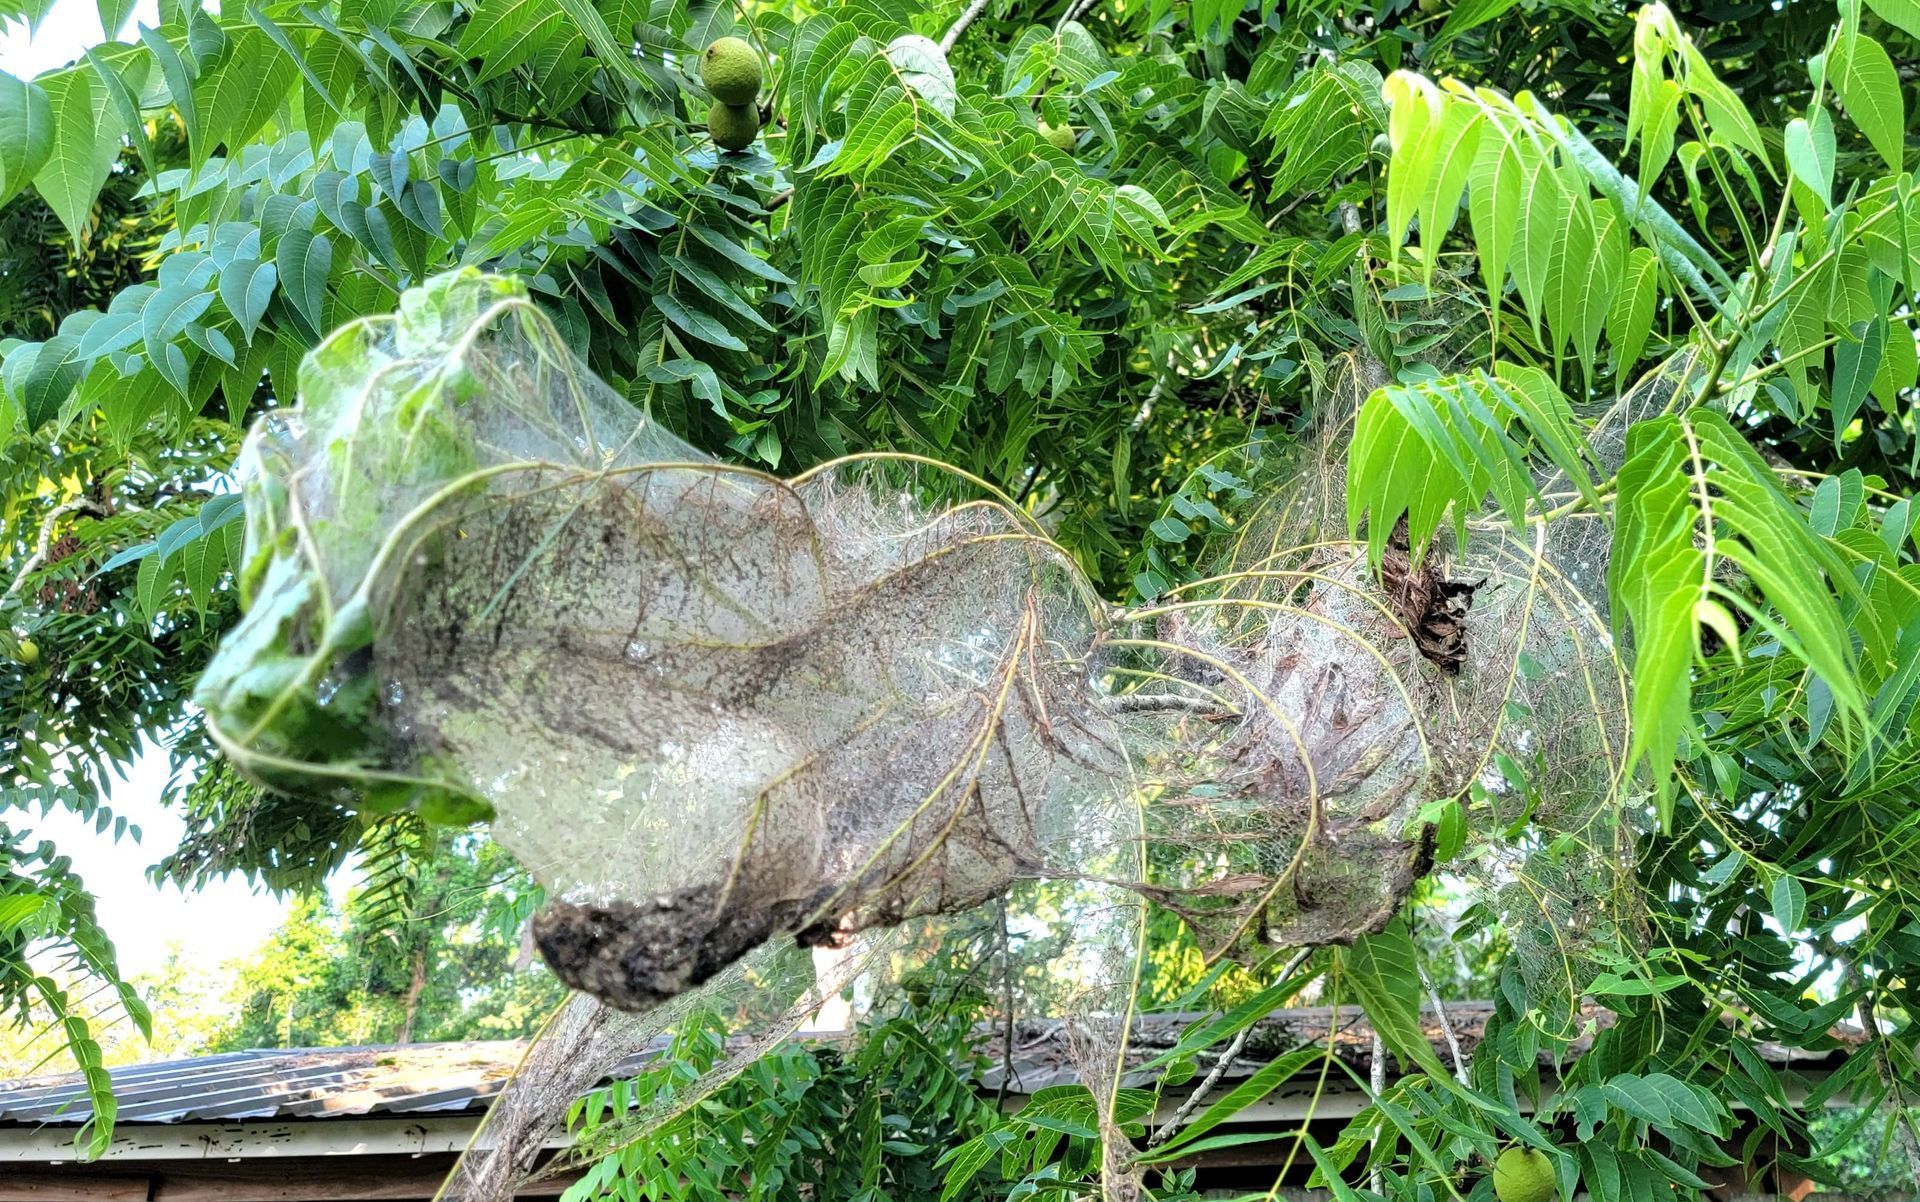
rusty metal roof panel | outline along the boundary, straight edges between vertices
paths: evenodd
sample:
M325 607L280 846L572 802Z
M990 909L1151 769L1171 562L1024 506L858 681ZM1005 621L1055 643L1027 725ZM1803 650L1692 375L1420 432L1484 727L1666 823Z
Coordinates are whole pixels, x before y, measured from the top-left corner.
M261 1049L109 1069L121 1123L159 1123L372 1114L443 1113L484 1106L497 1092L525 1048L517 1041L349 1048ZM92 1116L83 1083L76 1073L0 1084L0 1123L82 1123Z
M525 1050L522 1040L339 1048L258 1049L109 1069L121 1124L323 1118L370 1115L444 1114L483 1109L504 1085ZM1272 1013L1256 1022L1223 1080L1246 1076L1285 1050L1309 1043L1326 1045L1356 1069L1365 1070L1371 1049L1371 1033L1357 1008L1304 1007ZM1021 1093L1077 1080L1069 1033L1059 1020L1025 1019L1014 1024L1011 1056L1007 1056L1000 1028L989 1032L980 1049L989 1067L977 1083L984 1090L997 1090L1003 1077ZM92 1115L79 1074L61 1076L0 1083L0 1125L79 1124ZM1140 1016L1129 1042L1129 1068L1176 1044L1194 1014ZM1448 1017L1464 1049L1471 1054L1493 1009L1489 1002L1449 1002ZM1835 1028L1833 1051L1791 1054L1785 1049L1762 1044L1761 1054L1774 1063L1803 1067L1844 1053L1863 1036L1857 1029ZM639 1048L612 1071L613 1078L633 1076L662 1044ZM1436 1016L1426 1010L1421 1021L1439 1057L1452 1057ZM1612 1014L1589 1007L1594 1029L1611 1025ZM845 1038L841 1032L817 1032L801 1037L818 1041ZM1575 1042L1576 1052L1590 1042L1590 1034Z

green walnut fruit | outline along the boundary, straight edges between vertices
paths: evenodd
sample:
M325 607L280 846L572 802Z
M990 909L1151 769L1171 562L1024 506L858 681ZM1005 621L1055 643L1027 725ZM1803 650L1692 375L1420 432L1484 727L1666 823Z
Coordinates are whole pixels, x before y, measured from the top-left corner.
M1493 1169L1494 1191L1500 1202L1551 1202L1558 1195L1552 1161L1538 1149L1515 1147L1502 1151Z
M728 36L718 39L709 45L702 54L700 69L703 83L714 99L725 104L740 106L750 105L756 100L762 85L762 66L759 56L750 44L741 38Z
M15 654L18 662L25 666L30 666L36 663L41 655L36 643L32 639L23 638L18 640Z
M1053 126L1041 119L1037 124L1038 131L1042 138L1057 149L1070 152L1076 148L1077 136L1069 126Z
M717 145L729 151L741 151L752 145L760 127L758 111L751 105L716 103L710 110L708 124L710 134Z

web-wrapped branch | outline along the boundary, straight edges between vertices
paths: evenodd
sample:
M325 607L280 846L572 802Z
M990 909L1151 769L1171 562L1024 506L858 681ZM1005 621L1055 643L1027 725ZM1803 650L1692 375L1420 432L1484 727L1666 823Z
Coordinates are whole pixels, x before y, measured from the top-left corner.
M217 736L239 764L273 784L463 817L480 814L557 900L535 925L541 951L562 979L617 1007L642 1012L700 986L776 936L807 946L981 904L1020 880L1083 880L1155 900L1188 918L1213 956L1352 940L1385 924L1435 858L1428 802L1470 800L1480 832L1529 823L1613 858L1618 797L1623 683L1604 625L1543 536L1477 522L1470 542L1415 556L1397 531L1379 575L1344 527L1339 426L1308 446L1220 555L1213 577L1128 614L1103 605L1069 556L987 487L909 456L859 456L787 481L710 460L637 413L578 362L515 285L467 272L408 293L397 316L342 329L307 361L299 408L273 416L248 442L249 612L201 686ZM1351 414L1356 396L1333 396L1327 411Z

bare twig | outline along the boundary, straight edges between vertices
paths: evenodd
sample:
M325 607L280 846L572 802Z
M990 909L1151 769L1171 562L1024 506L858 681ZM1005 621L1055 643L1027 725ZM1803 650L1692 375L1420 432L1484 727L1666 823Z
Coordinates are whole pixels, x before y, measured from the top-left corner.
M1163 392L1163 381L1156 379L1129 425L1129 433L1135 433L1144 427L1151 418L1157 403Z
M1382 1033L1375 1027L1373 1031L1370 1059L1370 1089L1372 1100L1377 1103L1385 1088L1385 1073L1386 1051ZM1370 1190L1377 1195L1384 1194L1384 1178L1382 1169L1376 1166L1370 1174ZM1379 1139L1377 1126L1374 1141Z
M1037 483L1040 472L1040 466L1037 462L1028 465L1025 471L1021 485L1014 498L1016 505L1023 505Z
M10 600L21 591L27 579L41 567L50 554L53 529L59 519L73 512L85 512L96 517L106 517L108 511L96 501L86 497L79 497L54 507L43 519L34 551L5 591L0 600Z
M1453 1026L1435 987L1423 964L1416 963L1418 975L1432 1003L1451 1054L1456 1079L1464 1086L1468 1081L1468 1067Z
M1075 0L1069 4L1054 28L1054 32L1058 34L1066 24L1078 20L1088 12L1094 5L1097 0Z
M1206 715L1232 716L1234 711L1223 708L1217 699L1170 693L1132 693L1112 697L1107 700L1107 708L1119 712L1150 712L1168 710L1183 710Z
M999 904L1000 941L1003 960L1003 1006L1004 1010L1003 1055L1003 1075L996 1101L996 1107L1003 1106L1015 1073L1013 1061L1015 1017L1013 999L1013 960L1006 899L1002 897Z
M1243 1049L1253 1025L1251 1021L1247 1026L1241 1029L1220 1056L1206 1078L1187 1097L1168 1120L1152 1133L1147 1144L1150 1149L1166 1141L1186 1120L1218 1083ZM1277 985L1289 979L1312 954L1313 948L1302 948L1283 968L1273 984Z
M1148 1142L1149 1147L1157 1146L1170 1137L1221 1079L1243 1049L1251 1029L1250 1025L1241 1029L1223 1051L1208 1075L1177 1109L1167 1121L1153 1133Z
M943 53L949 53L962 34L984 11L987 5L987 0L973 0L944 35L939 43Z

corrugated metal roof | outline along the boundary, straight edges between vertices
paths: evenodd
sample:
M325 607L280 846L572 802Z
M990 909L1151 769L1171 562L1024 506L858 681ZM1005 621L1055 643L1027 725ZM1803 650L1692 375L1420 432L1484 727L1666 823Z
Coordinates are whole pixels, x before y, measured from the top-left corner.
M520 1041L500 1041L349 1048L258 1049L109 1069L118 1106L117 1121L151 1123L458 1111L484 1105L500 1088L525 1048ZM81 1123L92 1114L78 1074L0 1084L0 1123Z
M340 1048L256 1049L109 1069L121 1124L448 1113L483 1109L507 1079L526 1048L522 1040ZM1249 1074L1281 1052L1305 1043L1328 1042L1337 1056L1364 1070L1370 1054L1371 1032L1357 1008L1303 1007L1271 1013L1255 1024L1241 1054L1222 1076L1229 1081ZM980 1089L994 1092L1011 1068L1010 1087L1021 1093L1076 1081L1071 1034L1063 1021L1028 1019L1014 1025L1011 1057L1002 1051L1003 1032L992 1030L981 1049L990 1067L980 1076ZM78 1074L0 1084L0 1124L80 1124L92 1113ZM1195 1014L1159 1014L1139 1017L1129 1042L1129 1064L1139 1064L1174 1044ZM1449 1002L1449 1018L1465 1050L1471 1054L1493 1009L1489 1002ZM1761 1054L1771 1061L1809 1067L1827 1056L1762 1045ZM1436 1015L1425 1010L1421 1023L1441 1060L1452 1058ZM632 1076L661 1044L635 1050L611 1076ZM1836 1028L1832 1034L1842 1048L1863 1038L1857 1029ZM1598 1007L1587 1007L1595 1028L1611 1025L1614 1016ZM1574 1041L1576 1053L1590 1043L1590 1033ZM833 1039L837 1034L823 1032L802 1038Z

